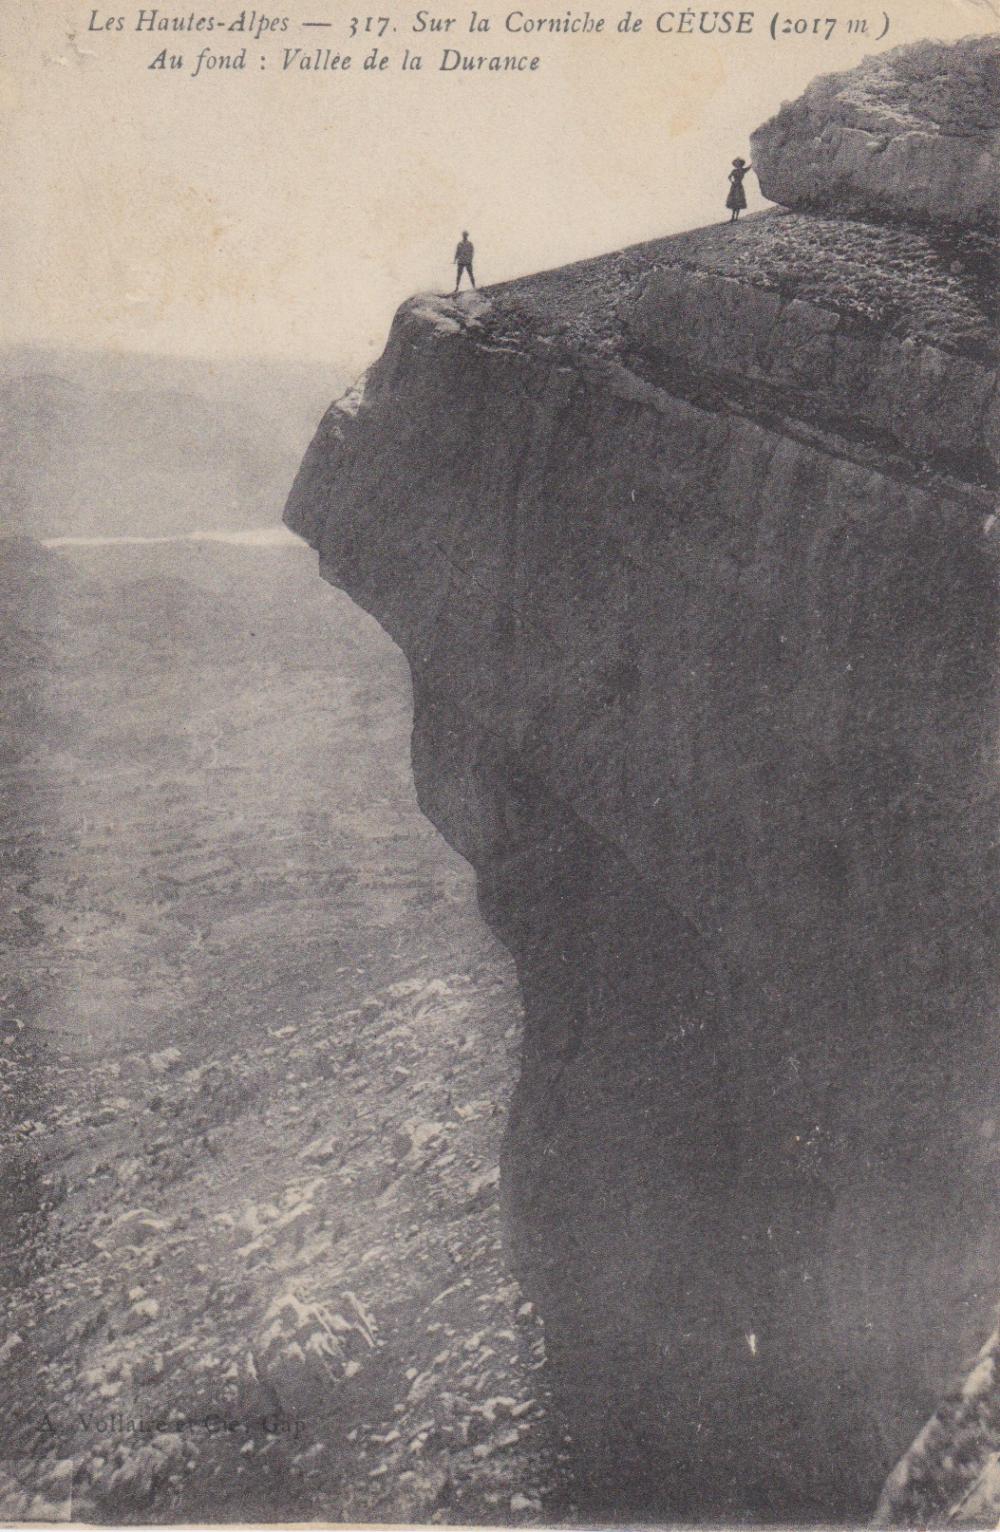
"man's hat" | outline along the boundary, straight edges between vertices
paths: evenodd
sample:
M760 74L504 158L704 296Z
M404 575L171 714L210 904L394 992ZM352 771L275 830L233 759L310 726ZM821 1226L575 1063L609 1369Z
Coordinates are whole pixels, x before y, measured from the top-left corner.
M732 162L734 166L741 166L745 165L746 161L740 157L736 157Z

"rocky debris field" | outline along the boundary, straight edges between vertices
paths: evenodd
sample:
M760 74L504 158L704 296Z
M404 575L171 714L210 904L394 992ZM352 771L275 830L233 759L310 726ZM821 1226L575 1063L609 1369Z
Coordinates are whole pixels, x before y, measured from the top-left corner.
M503 1266L497 1211L499 1142L505 1094L520 1031L516 1012L488 974L413 975L339 1014L280 1007L257 1044L219 1055L175 1047L98 1068L48 1062L50 1103L5 1131L5 1207L20 1207L19 1241L9 1246L3 1348L7 1396L18 1402L4 1426L3 1514L37 1519L72 1512L74 1518L183 1520L239 1514L250 1519L537 1520L558 1476L550 1470L542 1327ZM8 1100L37 1065L13 1039L1 1089Z
M87 577L21 546L30 628L12 623L12 647L33 668L5 681L18 709L17 739L7 737L3 872L10 964L0 1036L0 1342L6 1409L0 1436L0 1514L7 1518L113 1521L321 1520L533 1523L569 1513L562 1443L549 1420L543 1328L504 1264L498 1201L500 1139L518 1060L521 1016L508 960L477 919L471 876L416 811L408 769L409 698L404 666L374 624L318 580L308 552L122 550L81 556ZM114 628L114 642L76 655L71 642L83 601L92 624ZM160 612L168 569L176 620L172 635Z

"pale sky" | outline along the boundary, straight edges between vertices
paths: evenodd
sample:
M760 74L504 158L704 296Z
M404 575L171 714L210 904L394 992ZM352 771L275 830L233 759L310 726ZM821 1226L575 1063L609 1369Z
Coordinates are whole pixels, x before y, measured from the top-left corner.
M399 29L386 43L425 52L423 74L365 74L357 67L364 50L346 34L359 0L266 0L268 15L288 15L288 32L249 46L246 72L190 77L200 47L231 52L244 40L225 33L151 34L134 30L141 5L114 0L97 17L125 16L124 32L91 33L91 0L0 0L4 36L0 61L4 341L221 356L275 354L361 368L380 352L394 307L412 291L450 286L452 251L463 228L473 233L479 282L491 282L722 218L729 161L748 150L749 133L818 73L849 67L873 47L848 34L845 20L862 15L878 31L887 5L891 28L882 48L923 37L951 38L1000 29L997 9L986 0L839 0L789 9L838 18L834 38L769 38L773 0L756 10L752 36L726 40L657 35L654 20L669 0L636 0L631 9L646 22L640 37L515 38L503 31L503 16L517 7L534 16L565 14L565 0L479 0L478 10L495 18L489 37L470 37L464 0L425 8L458 18L451 36L418 39L407 31L422 3L379 2ZM488 76L440 73L434 66L448 43L465 52L539 52L545 62L535 74ZM283 46L324 47L356 54L353 73L281 71ZM163 45L186 59L183 72L151 72L146 65ZM242 9L234 0L204 1L202 12L232 19ZM591 11L617 21L627 5L591 0ZM166 0L160 14L189 16L193 0ZM309 19L332 20L331 28L303 29ZM763 205L750 176L750 207Z

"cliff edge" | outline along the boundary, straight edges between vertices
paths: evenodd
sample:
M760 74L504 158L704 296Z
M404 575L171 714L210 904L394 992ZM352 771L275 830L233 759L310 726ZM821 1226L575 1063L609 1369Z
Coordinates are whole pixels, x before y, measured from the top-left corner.
M328 411L295 481L285 520L318 549L322 574L374 614L409 657L414 687L413 766L422 809L476 869L482 912L515 957L525 1005L524 1060L506 1137L502 1186L512 1261L544 1318L554 1388L572 1437L582 1501L590 1515L832 1519L870 1515L887 1474L991 1332L1000 1257L1000 1055L997 1048L997 715L1000 531L994 513L1000 438L992 258L979 218L958 214L945 229L833 205L779 211L649 244L461 299L416 298L399 310L384 354L357 391ZM882 1506L885 1520L913 1511L908 1489Z

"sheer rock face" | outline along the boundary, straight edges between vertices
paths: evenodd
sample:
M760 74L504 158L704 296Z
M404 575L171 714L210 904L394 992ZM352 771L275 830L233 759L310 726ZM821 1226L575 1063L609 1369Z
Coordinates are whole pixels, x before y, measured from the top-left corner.
M701 371L739 379L762 399L769 392L788 413L807 414L855 434L865 432L889 450L924 456L994 480L1000 467L1000 402L995 361L919 341L911 334L876 333L848 322L836 308L748 284L727 276L666 266L652 274L631 316L632 334L644 345ZM831 227L831 259L836 259L839 225Z
M789 104L752 136L752 159L764 196L790 208L827 209L924 222L940 222L995 231L1000 215L1000 39L994 36L949 45L927 42L867 58L855 70L818 78L795 103Z
M996 1048L998 568L994 448L973 439L996 414L996 374L978 276L950 274L951 251L907 245L903 285L893 288L899 249L849 220L780 213L631 250L455 302L425 298L405 304L363 389L329 411L300 470L285 518L319 550L322 573L374 614L409 656L414 685L413 767L423 810L476 868L483 913L516 958L525 1006L524 1064L506 1139L502 1189L513 1260L545 1320L551 1371L590 1515L859 1519L874 1509L883 1479L992 1329L1000 1256L1000 1054Z

